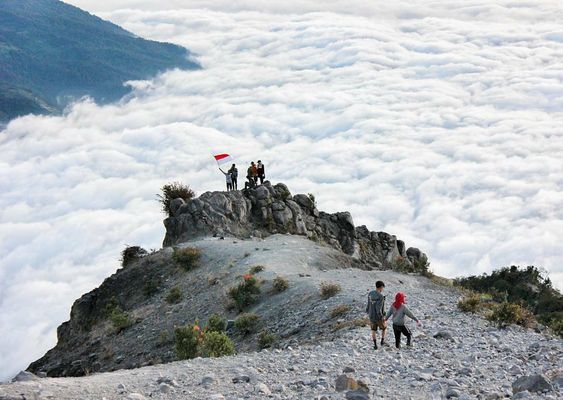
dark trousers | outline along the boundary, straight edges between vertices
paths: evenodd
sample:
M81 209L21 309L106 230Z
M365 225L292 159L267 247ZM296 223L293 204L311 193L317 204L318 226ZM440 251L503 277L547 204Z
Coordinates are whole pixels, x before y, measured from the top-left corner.
M408 347L411 343L411 339L412 335L410 331L406 326L402 325L397 325L393 324L393 330L395 338L395 344L397 348L400 348L401 334L405 335L407 339L407 345Z
M227 191L231 191L232 189L232 183L228 183L226 184L227 186Z
M260 181L260 184L263 184L265 177L264 175L260 175L259 177Z
M233 190L237 190L238 189L237 184L237 178L232 178L232 188Z

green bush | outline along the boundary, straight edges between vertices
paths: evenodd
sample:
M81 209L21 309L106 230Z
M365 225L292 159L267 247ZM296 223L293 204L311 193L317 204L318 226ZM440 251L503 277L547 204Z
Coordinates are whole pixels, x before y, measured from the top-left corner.
M517 324L525 327L529 327L533 326L535 319L532 313L528 310L517 304L508 302L503 302L494 306L487 318L492 322L496 323L500 328L505 327L511 324Z
M236 308L240 311L256 302L261 291L258 283L255 277L250 274L246 274L243 278L243 282L238 285L234 287L230 288L228 293L230 297L233 301Z
M252 267L251 267L249 271L250 274L256 274L261 272L264 271L265 267L261 265L257 265Z
M191 359L197 357L199 351L199 347L201 339L201 331L198 324L187 325L183 327L179 327L175 328L175 338L176 352L179 359Z
M475 313L480 310L481 300L481 296L475 293L471 293L463 298L458 303L458 307L461 311L466 312L470 312Z
M259 336L258 337L258 347L261 349L267 348L272 346L275 342L277 340L277 336L274 334L264 330L264 331L260 332Z
M405 273L409 273L414 272L414 268L410 263L406 257L398 256L392 261L391 265L391 269L398 272Z
M149 253L147 251L139 246L127 246L121 253L121 263L122 267L125 267L131 263L145 256Z
M218 357L232 355L235 353L235 346L233 342L224 332L219 332L211 331L206 333L203 340L201 348L201 355L204 357Z
M168 303L173 304L180 302L183 296L182 293L181 289L178 287L173 287L166 296L164 300Z
M191 270L198 267L200 262L201 256L201 250L197 248L191 247L187 247L185 248L174 248L173 256L172 257L175 262L187 271Z
M117 306L110 312L109 318L117 332L118 333L127 328L130 327L133 323L129 317L128 314L121 310L121 308Z
M341 317L350 311L350 307L348 305L344 304L340 304L332 309L330 313L330 317L333 318Z
M206 329L206 331L211 332L224 332L226 328L227 324L227 323L226 319L216 314L214 314L209 317L208 322Z
M341 291L341 287L339 284L335 283L326 282L322 282L320 286L320 290L321 296L325 300L334 296L337 294Z
M258 331L260 321L260 317L256 314L250 313L243 313L235 320L234 325L237 330L243 335L245 336Z
M281 276L276 276L273 281L273 287L276 292L282 292L288 289L289 287L289 281L285 278Z
M161 188L162 194L157 195L158 199L162 206L162 210L166 215L171 216L172 214L170 209L170 205L171 201L177 198L182 198L185 202L195 197L195 192L188 186L178 182L173 182L165 185Z

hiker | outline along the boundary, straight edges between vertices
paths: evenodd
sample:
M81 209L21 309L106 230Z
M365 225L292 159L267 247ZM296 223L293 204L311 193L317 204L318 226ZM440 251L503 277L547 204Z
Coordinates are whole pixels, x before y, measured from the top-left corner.
M395 297L395 300L385 317L386 322L392 314L393 328L395 339L395 344L396 348L400 348L401 333L405 335L407 339L407 346L411 347L411 339L412 335L409 329L405 325L405 315L416 321L417 325L421 327L421 322L417 319L407 307L405 303L406 297L404 293L398 292Z
M230 172L227 172L223 171L219 166L219 170L225 175L226 181L227 191L232 191L232 176Z
M384 281L377 281L375 285L376 289L369 292L368 296L368 300L366 308L366 312L369 316L371 329L371 335L374 345L374 349L378 350L377 339L377 332L379 328L381 331L381 346L384 346L386 327L384 306L385 308L385 297L382 293L385 287Z
M262 160L258 160L257 165L257 178L261 179L260 180L260 184L262 185L264 181L265 177L265 169L264 164L260 161Z
M257 168L253 160L247 170L247 178L249 181L251 187L252 187L256 186L257 178Z
M238 169L237 169L235 164L232 164L232 165L228 172L231 174L232 186L232 190L238 190L237 180L238 176Z

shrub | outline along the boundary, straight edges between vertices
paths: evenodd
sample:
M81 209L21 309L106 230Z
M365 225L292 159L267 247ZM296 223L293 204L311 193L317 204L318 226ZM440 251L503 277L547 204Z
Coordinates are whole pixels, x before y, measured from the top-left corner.
M421 257L413 263L413 272L417 272L421 274L430 278L434 275L432 273L430 270L430 264L426 255L424 255Z
M194 324L175 328L175 336L176 352L179 359L190 359L195 358L198 354L198 350L200 343L202 340L202 332L197 322Z
M502 303L495 305L488 316L489 320L496 323L500 328L505 327L511 324L517 324L526 327L531 327L535 321L533 314L528 310L518 304L507 302L502 302Z
M178 287L173 287L166 296L165 299L166 302L172 304L179 303L182 298L182 293L180 288Z
M161 188L162 194L157 195L158 199L162 206L162 210L166 215L171 216L172 214L170 209L170 205L171 201L177 198L182 198L185 202L195 197L195 192L188 186L178 182L173 182L165 185Z
M127 246L121 253L121 263L122 267L125 267L131 263L147 255L148 253L146 250L139 246Z
M330 298L334 296L341 291L341 287L339 284L335 283L326 282L322 282L320 286L321 298L326 299Z
M360 327L364 327L369 325L369 318L365 317L367 318L360 318L339 322L333 327L333 331L342 330L340 329L349 328Z
M153 280L149 280L147 281L146 281L143 287L143 293L146 297L150 297L157 293L159 289L159 284L157 281Z
M187 247L185 248L175 248L172 256L173 260L185 270L188 271L198 267L201 257L201 250L197 248L191 247Z
M481 303L481 298L480 294L472 293L462 299L458 301L458 307L461 311L466 312L470 312L475 313L479 310Z
M265 267L261 265L257 265L252 267L251 267L249 271L250 274L256 274L260 272L264 271Z
M229 289L229 295L233 301L236 308L240 311L252 304L256 302L261 291L258 283L255 277L250 274L246 274L243 278L243 282L236 286Z
M226 319L222 317L217 314L214 314L209 317L208 322L206 329L207 332L224 332L226 328L227 324L227 323Z
M289 287L289 281L285 278L281 276L276 276L273 281L273 287L276 292L282 292L288 289Z
M330 317L332 318L336 318L344 315L349 312L350 308L348 305L344 304L340 304L332 309L330 313Z
M391 269L400 272L405 273L414 272L414 269L406 257L398 256L392 261L391 265Z
M258 327L260 322L260 318L257 314L249 313L243 313L235 320L234 325L237 330L243 335L245 336L258 331Z
M123 312L120 307L114 307L109 316L109 317L117 333L118 333L127 328L131 326L134 323L130 319L127 313Z
M202 344L201 349L201 355L204 357L218 357L232 355L235 353L235 346L232 340L223 332L218 332L212 331L205 334Z
M549 327L553 332L563 338L563 312L552 312L550 313L544 313L539 316L538 320L543 324Z
M258 339L258 347L261 349L267 348L272 346L274 342L278 339L276 335L265 330L264 330L259 334Z

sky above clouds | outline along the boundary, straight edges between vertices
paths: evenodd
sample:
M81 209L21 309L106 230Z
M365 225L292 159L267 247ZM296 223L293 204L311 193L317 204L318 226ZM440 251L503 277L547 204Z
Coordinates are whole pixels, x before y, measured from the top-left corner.
M132 83L134 92L118 104L101 107L84 100L60 117L26 117L13 121L0 135L0 378L7 379L56 344L56 326L67 319L72 301L98 285L118 267L119 252L128 244L158 249L165 234L155 194L163 184L176 179L190 184L198 192L223 189L223 177L215 168L211 153L230 152L241 166L258 157L265 161L270 179L287 184L294 193L315 193L320 208L327 211L350 210L356 224L393 234L428 253L433 271L449 277L478 273L513 264L544 266L558 287L563 288L563 162L563 30L560 25L562 10L555 2L472 1L456 2L402 2L390 7L381 2L287 2L167 1L128 0L108 1L75 0L70 1L141 36L181 44L196 52L202 71L171 71L150 81Z

